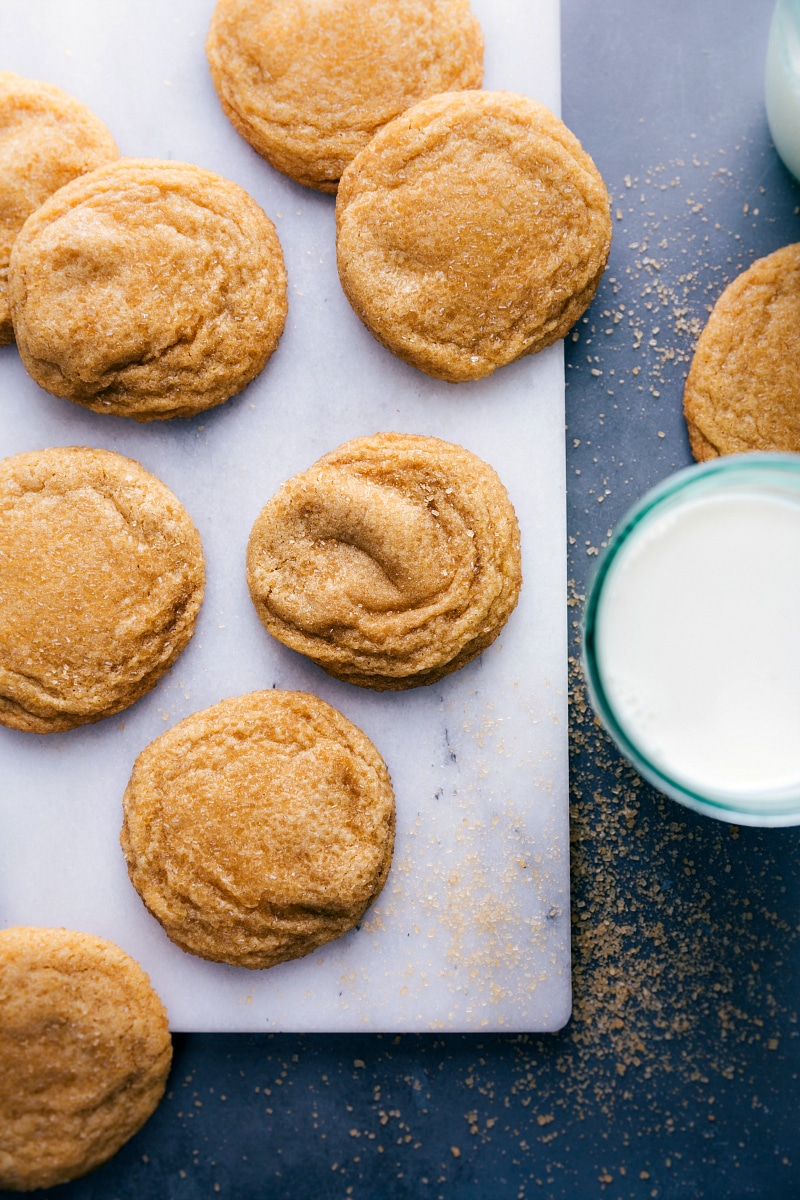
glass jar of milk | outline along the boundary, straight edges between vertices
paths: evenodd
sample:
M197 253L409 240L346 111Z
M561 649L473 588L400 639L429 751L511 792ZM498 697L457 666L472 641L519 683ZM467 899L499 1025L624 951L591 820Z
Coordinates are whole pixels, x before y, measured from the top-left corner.
M765 79L765 100L770 131L777 150L789 170L800 180L800 0L777 0L771 24L768 44Z
M584 667L592 705L622 752L656 788L699 812L739 824L770 826L800 824L800 454L748 454L725 457L678 472L646 495L619 524L598 567L587 601L584 629Z

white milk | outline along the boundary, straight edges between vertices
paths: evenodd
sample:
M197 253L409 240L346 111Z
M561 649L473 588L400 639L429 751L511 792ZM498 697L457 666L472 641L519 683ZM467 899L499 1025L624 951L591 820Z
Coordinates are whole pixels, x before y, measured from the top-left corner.
M768 120L772 137L778 151L789 170L800 180L800 0L778 0L772 20L768 44L765 78L765 96Z
M681 785L704 795L735 798L800 785L800 500L742 487L699 497L644 520L623 543L609 569L598 605L595 628L595 654L607 700L624 732L647 760Z

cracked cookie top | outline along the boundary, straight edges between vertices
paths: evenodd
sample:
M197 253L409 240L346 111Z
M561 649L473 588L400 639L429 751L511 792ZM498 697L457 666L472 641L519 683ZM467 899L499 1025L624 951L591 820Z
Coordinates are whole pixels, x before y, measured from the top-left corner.
M519 529L514 508L494 469L463 447L432 437L385 432L347 442L283 485L262 510L251 531L247 559L248 586L260 620L275 638L309 657L331 675L374 690L400 690L431 683L469 663L494 641L517 603L521 582Z
M429 375L452 382L480 379L523 355L537 352L563 337L589 305L605 268L611 241L609 196L596 166L569 129L544 104L504 91L462 91L434 96L413 106L381 129L343 173L336 197L337 260L341 284L354 310L373 335L393 353Z
M44 389L96 411L148 420L193 415L221 403L239 391L260 372L277 346L287 312L286 277L281 248L272 222L250 196L237 185L194 165L154 160L123 159L64 186L28 219L12 250L9 285L12 314L19 352L28 371Z
M204 559L199 535L183 506L165 485L136 462L109 451L74 447L23 453L0 462L0 724L37 733L66 730L119 712L153 687L189 641L204 592Z
M121 842L133 886L172 941L183 949L204 958L257 970L300 957L351 930L383 888L390 868L395 828L394 797L387 768L371 740L336 709L308 693L268 690L231 698L186 718L149 745L137 758L125 796Z

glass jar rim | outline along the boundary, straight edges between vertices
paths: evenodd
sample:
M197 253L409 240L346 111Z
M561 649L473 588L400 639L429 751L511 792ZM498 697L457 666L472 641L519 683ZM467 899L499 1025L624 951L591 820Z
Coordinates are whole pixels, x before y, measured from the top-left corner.
M788 452L751 452L720 457L679 470L646 492L626 513L615 528L598 562L589 586L584 609L582 635L582 665L590 702L595 712L620 751L643 777L658 790L694 811L736 824L766 827L800 825L800 785L761 792L751 799L745 794L694 790L654 764L623 728L606 693L596 656L596 627L599 602L610 570L624 544L649 519L700 495L712 495L746 485L777 491L782 482L800 496L800 454Z

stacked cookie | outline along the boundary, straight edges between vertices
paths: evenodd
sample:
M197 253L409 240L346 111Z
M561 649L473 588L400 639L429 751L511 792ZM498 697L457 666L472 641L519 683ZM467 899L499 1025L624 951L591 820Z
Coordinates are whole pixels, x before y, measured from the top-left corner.
M118 158L112 136L85 106L54 87L0 72L0 159L7 174L2 197L0 259L0 341L15 339L25 367L42 388L95 410L147 420L192 415L228 400L259 373L277 346L286 318L286 275L275 227L258 205L239 186L189 164Z
M389 350L429 375L452 382L479 379L523 355L539 351L563 336L589 305L606 264L612 235L608 194L595 165L563 123L543 105L508 92L480 92L483 41L465 0L405 0L367 5L341 0L323 7L272 0L218 0L207 45L211 73L225 113L250 144L274 166L300 183L337 194L337 258L342 288L362 322Z
M2 181L0 200L0 345L10 342L14 337L8 294L8 269L14 241L28 217L50 196L69 181L117 158L118 152L112 136L105 126L85 105L53 85L27 79L3 70L0 74L0 177Z
M270 164L299 183L334 194L344 170L376 132L415 103L437 93L481 87L484 38L467 0L373 0L368 6L356 0L337 0L325 5L288 3L284 0L218 0L206 44L212 78L223 109L235 127Z

